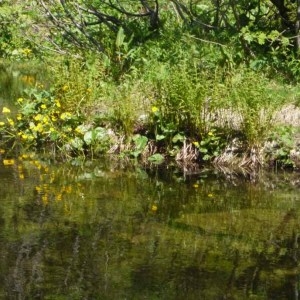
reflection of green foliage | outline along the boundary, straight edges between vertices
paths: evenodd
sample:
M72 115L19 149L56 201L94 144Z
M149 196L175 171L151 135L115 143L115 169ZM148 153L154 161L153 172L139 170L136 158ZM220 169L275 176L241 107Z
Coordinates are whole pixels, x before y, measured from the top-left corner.
M0 210L1 246L0 266L9 285L22 284L23 297L32 297L42 290L45 297L59 299L88 297L94 299L107 299L138 298L142 295L152 299L197 298L217 298L226 294L242 299L245 292L242 287L248 286L247 292L262 298L272 290L265 287L265 279L271 284L275 284L284 293L284 281L294 269L293 260L295 250L295 232L299 231L298 205L290 202L299 194L290 185L271 194L266 191L262 182L256 184L240 183L235 187L217 176L205 178L204 174L196 185L191 182L176 183L171 177L166 181L157 175L149 177L144 171L132 169L128 165L126 171L100 161L83 164L78 166L49 164L31 155L24 155L3 168L6 177L13 178L1 192L2 205ZM0 294L10 292L0 285ZM252 288L254 279L258 289ZM102 289L105 285L110 286L108 290ZM36 277L28 276L36 273Z

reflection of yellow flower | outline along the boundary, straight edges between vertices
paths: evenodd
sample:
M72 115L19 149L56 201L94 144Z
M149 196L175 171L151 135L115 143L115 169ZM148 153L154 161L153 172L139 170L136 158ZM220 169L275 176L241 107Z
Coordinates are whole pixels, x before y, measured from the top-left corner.
M154 212L156 212L158 208L157 205L152 205L151 210Z
M151 110L152 110L153 113L157 112L159 110L156 106L152 106Z
M5 107L4 108L3 106L2 113L6 114L4 113L10 113L11 112L9 108Z
M62 199L62 194L61 193L56 195L56 199L57 201L61 201Z
M67 193L71 193L72 189L72 187L70 186L66 186L64 189L65 192Z
M45 205L49 204L48 203L48 195L46 194L42 196L42 200Z

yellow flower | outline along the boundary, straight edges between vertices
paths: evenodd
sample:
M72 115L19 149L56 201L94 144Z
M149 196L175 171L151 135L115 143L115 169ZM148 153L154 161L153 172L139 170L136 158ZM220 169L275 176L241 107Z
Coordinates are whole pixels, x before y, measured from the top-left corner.
M41 120L42 116L43 115L39 114L35 116L34 119L34 120L38 121Z
M24 179L25 177L23 173L20 173L19 176L20 179Z
M54 116L51 116L51 120L54 122L58 119Z
M32 50L28 48L24 48L26 49L22 49L23 54L28 56L28 55L32 53Z
M10 165L14 165L15 162L14 159L4 159L3 161L3 165L7 166Z
M28 139L28 135L27 134L23 134L21 136L23 140L24 138L24 140Z
M5 150L4 149L0 149L0 154L4 154L5 152Z
M42 109L46 109L48 107L44 104L42 104L41 107Z
M194 143L193 141L193 145L198 148L199 146L199 142L195 141Z
M62 88L62 89L64 92L68 90L69 88L69 86L68 85L64 85Z
M5 113L10 113L11 112L9 108L5 107L3 107L2 112L2 113L7 114Z
M22 120L22 115L18 114L17 117L18 122L19 121Z
M0 122L0 126L4 126L6 124L4 122Z
M214 196L214 195L210 193L207 195L209 198L213 198Z
M214 134L214 133L210 131L211 132L208 132L209 137L210 136L213 136Z
M61 106L60 101L59 100L55 100L55 105L60 108Z
M13 119L9 118L7 118L8 123L12 126L14 126L15 123L14 123Z
M42 120L43 122L43 123L47 125L49 122L49 117L48 116L44 116Z
M80 127L78 126L75 130L75 132L80 133L78 134L83 134L83 133Z
M23 98L18 98L17 101L20 105L24 100Z
M152 205L151 210L154 212L156 212L158 208L157 205Z
M43 132L43 125L40 123L38 123L36 127L36 131L41 132Z
M200 186L197 184L193 184L193 186L194 188L198 188Z
M67 112L64 112L66 113L62 113L60 116L60 119L65 120L70 118L71 117L71 113Z
M40 123L38 123L35 127L33 124L33 127L30 123L30 129L31 127L32 131L39 132L41 132L39 133L43 132L43 128L44 129L42 124Z
M155 106L151 106L153 107L151 109L154 114L156 112L160 110Z
M51 127L49 129L50 132L55 132L55 128Z

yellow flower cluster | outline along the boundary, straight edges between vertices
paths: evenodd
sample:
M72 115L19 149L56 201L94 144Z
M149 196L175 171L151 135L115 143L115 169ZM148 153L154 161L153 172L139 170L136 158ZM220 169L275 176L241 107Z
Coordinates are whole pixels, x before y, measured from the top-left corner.
M31 98L18 98L17 102L19 109L17 113L12 112L10 107L2 106L2 114L4 118L0 119L0 132L9 138L14 138L28 148L38 145L48 145L51 143L55 147L70 149L78 149L82 150L82 145L84 145L84 135L90 128L82 123L84 117L66 110L61 102L58 98L54 97L47 91L36 91ZM64 85L63 90L67 91L69 87ZM69 148L64 145L71 145Z

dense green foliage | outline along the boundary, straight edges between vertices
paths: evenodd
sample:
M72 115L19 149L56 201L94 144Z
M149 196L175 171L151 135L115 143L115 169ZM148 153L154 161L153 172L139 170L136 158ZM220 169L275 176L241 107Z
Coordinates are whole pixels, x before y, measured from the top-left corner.
M285 103L297 104L297 86L291 87L289 83L296 84L299 78L298 39L299 23L296 2L256 0L251 2L230 0L208 1L179 0L165 1L82 1L33 1L28 4L17 0L0 2L1 17L0 50L2 57L15 61L45 62L51 77L51 93L38 87L41 83L36 81L35 91L24 97L35 109L25 116L23 107L20 112L27 118L26 123L13 120L15 133L32 135L32 122L40 113L41 103L52 106L55 98L65 108L64 112L47 111L49 119L66 112L77 118L71 129L83 126L87 132L101 128L106 132L113 130L113 139L105 136L105 147L100 147L101 152L108 148L113 152L118 151L136 156L152 157L159 152L185 160L211 160L220 155L231 140L238 137L246 151L262 146L276 124L274 116ZM51 123L44 131L46 136L35 135L31 147L52 142L61 149L69 149L76 137L78 150L95 152L89 147L102 142L97 140L87 145L83 137L64 135L68 124L61 124L54 128ZM11 121L5 120L2 131L11 134ZM50 127L57 132L55 136L49 133ZM46 93L52 96L40 96Z

